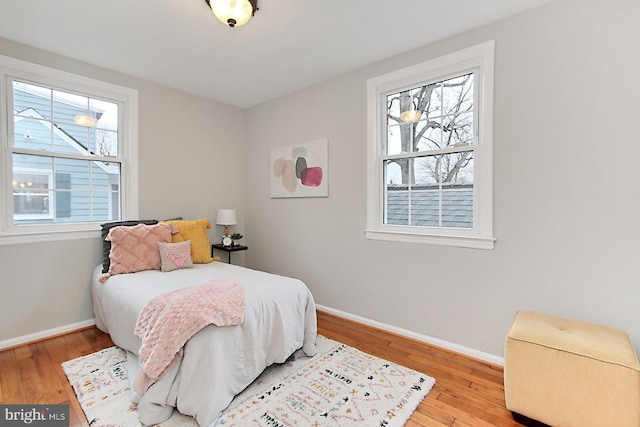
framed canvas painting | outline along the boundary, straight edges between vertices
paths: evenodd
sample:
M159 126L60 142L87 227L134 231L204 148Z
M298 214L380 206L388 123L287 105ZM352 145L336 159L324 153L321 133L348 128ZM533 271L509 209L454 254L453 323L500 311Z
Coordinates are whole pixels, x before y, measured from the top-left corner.
M319 139L302 143L271 149L270 198L315 197L328 197L328 172L327 168L328 158L328 139Z

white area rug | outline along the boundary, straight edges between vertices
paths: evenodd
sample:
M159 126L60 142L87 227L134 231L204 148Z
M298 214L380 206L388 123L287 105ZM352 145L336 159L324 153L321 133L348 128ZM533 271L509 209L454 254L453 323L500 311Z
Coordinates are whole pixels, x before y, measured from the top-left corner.
M318 354L312 358L301 357L294 361L270 367L244 391L235 398L217 422L219 426L245 425L264 426L378 426L399 427L405 423L435 383L434 379L405 367L400 366L318 335ZM130 401L125 352L116 346L99 352L63 363L63 368L74 390L91 426L139 426L137 406ZM161 427L198 426L194 419L174 411L170 419L162 423Z

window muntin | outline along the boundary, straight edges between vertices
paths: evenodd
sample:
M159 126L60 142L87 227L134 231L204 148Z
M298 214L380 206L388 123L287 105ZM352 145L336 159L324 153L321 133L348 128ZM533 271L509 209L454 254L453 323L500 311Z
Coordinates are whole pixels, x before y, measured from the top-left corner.
M0 161L4 173L0 175L0 244L5 244L91 237L103 221L138 217L137 183L137 91L0 55L0 82L4 89L0 91ZM33 188L28 195L22 187L13 188L12 181L20 181L25 172L48 176L48 184L39 188L39 196ZM46 204L46 213L35 213Z
M494 241L492 234L492 142L493 41L368 80L369 109L368 182L367 237L373 239L418 242L491 249Z

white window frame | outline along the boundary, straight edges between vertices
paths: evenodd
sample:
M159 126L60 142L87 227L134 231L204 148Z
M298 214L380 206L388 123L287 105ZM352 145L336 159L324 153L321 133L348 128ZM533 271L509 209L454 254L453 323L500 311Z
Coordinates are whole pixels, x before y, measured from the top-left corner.
M13 201L12 178L13 171L11 142L13 130L13 110L10 102L13 92L9 87L12 79L25 80L60 90L80 93L99 98L112 100L119 103L119 124L121 135L121 143L119 153L121 164L120 176L121 182L122 219L133 219L138 217L138 91L133 89L97 80L6 56L0 55L0 169L5 172L0 174L0 245L100 237L100 222L44 224L13 224Z
M431 60L373 78L367 81L368 122L367 153L367 228L365 232L367 239L430 244L481 249L493 249L495 240L493 236L493 186L492 182L493 168L492 162L493 118L494 42L490 41ZM386 95L429 82L443 80L452 75L469 70L475 71L474 84L475 95L474 100L475 119L477 124L474 145L474 226L470 229L407 226L384 224L384 176L383 163L386 129Z

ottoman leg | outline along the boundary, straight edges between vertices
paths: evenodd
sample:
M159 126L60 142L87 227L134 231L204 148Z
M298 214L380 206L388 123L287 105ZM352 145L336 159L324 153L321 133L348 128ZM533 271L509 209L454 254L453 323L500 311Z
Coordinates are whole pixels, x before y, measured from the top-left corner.
M519 414L515 412L512 412L512 415L515 421L524 426L529 427L550 427L548 425L536 420L527 417L523 415Z

